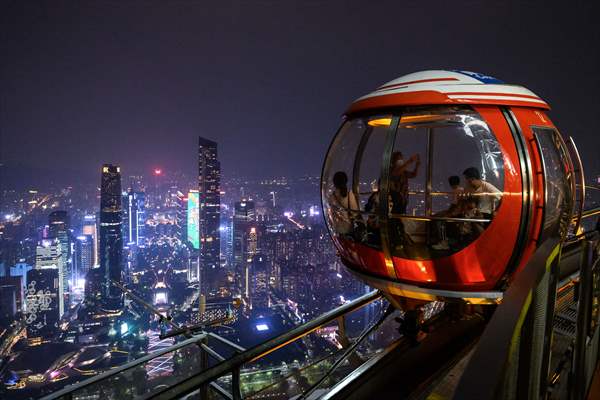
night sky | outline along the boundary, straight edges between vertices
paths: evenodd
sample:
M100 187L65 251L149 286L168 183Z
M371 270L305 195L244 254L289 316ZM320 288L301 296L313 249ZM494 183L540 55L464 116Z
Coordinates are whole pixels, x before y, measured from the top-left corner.
M600 27L597 22L600 6L575 1L550 3L521 1L500 5L498 1L393 1L346 2L332 1L205 1L137 2L123 1L45 2L0 0L0 159L5 165L1 184L66 182L74 177L99 180L99 166L106 161L123 165L125 173L148 173L153 166L195 174L197 161L197 137L201 135L219 142L223 173L259 176L318 174L328 145L339 124L341 114L353 99L398 76L425 69L457 69L477 71L529 88L552 105L551 117L564 134L575 136L588 172L600 173Z

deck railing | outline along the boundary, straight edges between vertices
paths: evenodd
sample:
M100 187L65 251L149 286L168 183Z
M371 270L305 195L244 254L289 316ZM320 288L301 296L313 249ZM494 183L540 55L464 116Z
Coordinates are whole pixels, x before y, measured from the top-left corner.
M201 398L206 399L209 390L225 399L242 399L242 393L240 387L240 372L243 365L263 358L276 350L300 339L320 328L333 322L344 323L343 319L346 315L382 298L382 293L373 291L344 304L308 322L298 326L278 336L251 348L245 349L216 334L204 332L164 349L147 355L136 360L91 378L66 387L41 399L44 400L103 399L109 393L115 393L116 388L125 390L126 394L119 394L133 398L156 399L178 398L192 392L198 392ZM194 356L193 369L184 374L166 377L163 384L148 385L144 371L148 363L160 358L187 350L193 350ZM216 379L230 375L231 389L227 390L218 383ZM216 347L225 347L234 352L227 358L215 350ZM213 360L214 365L210 365L209 359Z
M541 245L525 267L505 293L502 304L498 307L486 328L454 394L454 399L545 399L549 389L551 348L561 246L560 240L551 238ZM571 354L572 373L565 373L564 379L569 379L570 399L582 400L587 392L598 358L600 336L598 303L600 299L600 266L598 233L591 231L580 237L582 247L578 280L578 296L576 333Z

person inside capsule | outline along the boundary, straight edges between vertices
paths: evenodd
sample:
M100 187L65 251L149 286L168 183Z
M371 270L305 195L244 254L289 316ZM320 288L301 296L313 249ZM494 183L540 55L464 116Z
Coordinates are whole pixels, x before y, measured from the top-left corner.
M398 260L428 260L449 256L467 246L479 237L499 208L504 186L504 159L502 150L491 128L475 110L466 106L409 107L402 112L395 132L390 131L392 116L384 115L351 118L345 121L331 145L323 170L322 196L326 219L336 244L341 251L361 249L348 242L364 245L379 252L388 248L395 263L404 262ZM389 158L387 179L381 174L386 152ZM351 260L359 264L364 262L357 258ZM386 199L381 195L383 191L387 193ZM457 164L463 167L455 171ZM382 201L388 206L382 209Z
M475 167L470 167L464 170L463 174L467 183L467 187L464 194L471 196L478 196L479 209L484 219L490 219L494 216L498 201L501 199L501 191L497 189L494 185L484 180L482 180L480 171Z
M339 234L347 236L353 236L354 232L353 231L354 221L360 219L360 215L352 211L359 210L357 202L353 193L348 190L348 178L346 173L342 171L337 171L333 177L334 191L330 194L329 203L332 207L331 211L334 228Z
M379 207L379 188L381 181L379 178L375 187L374 186L371 194L370 194L366 203L363 210L367 213L367 219L366 224L367 234L366 239L368 244L378 247L381 245L381 236L380 231L379 218L376 214Z
M396 151L391 156L390 179L389 191L391 200L391 212L394 214L406 215L409 198L409 179L413 179L417 176L420 164L420 158L419 154L413 154L408 160L404 161L402 152ZM402 219L394 219L392 227L392 239L396 247L401 247L404 243L411 241L409 237L405 235L404 225ZM412 164L412 169L409 168Z
M435 250L450 250L449 240L457 241L460 235L459 229L456 224L449 223L443 220L434 221L433 241L437 241L431 247ZM461 203L465 189L460 184L460 177L456 175L448 176L448 183L451 189L450 196L450 204L448 208L435 214L436 217L446 217L459 216L462 214Z

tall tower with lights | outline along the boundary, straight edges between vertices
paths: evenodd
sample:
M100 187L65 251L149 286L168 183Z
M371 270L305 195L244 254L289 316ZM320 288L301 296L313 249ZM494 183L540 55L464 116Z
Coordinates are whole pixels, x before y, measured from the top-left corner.
M60 211L54 211L49 214L49 238L58 240L61 250L63 271L61 273L62 284L64 300L68 303L69 281L74 282L72 263L71 244L71 236L69 230L69 217L66 211L58 210Z
M205 293L211 289L208 283L215 274L216 270L220 265L220 174L220 163L217 156L217 143L213 141L200 137L199 140L199 195L200 205L199 222L200 250L199 254L200 268L200 284L202 292Z
M122 282L122 260L123 244L122 227L121 178L120 167L106 163L102 168L100 210L99 252L102 294L101 298L102 308L109 310L119 310L122 305L122 295L119 289L110 283L113 281Z

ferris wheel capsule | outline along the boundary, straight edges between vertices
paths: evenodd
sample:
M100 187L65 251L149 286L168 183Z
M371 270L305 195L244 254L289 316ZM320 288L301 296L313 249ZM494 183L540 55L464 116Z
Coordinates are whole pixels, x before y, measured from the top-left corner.
M536 248L550 235L564 236L572 219L576 189L574 159L557 129L548 116L549 104L525 87L507 84L487 75L465 71L431 70L406 75L389 82L353 102L345 113L342 124L329 147L322 171L321 192L324 215L333 240L344 263L351 272L368 284L383 291L393 303L398 298L429 300L458 298L474 304L497 303L514 274L521 270Z

